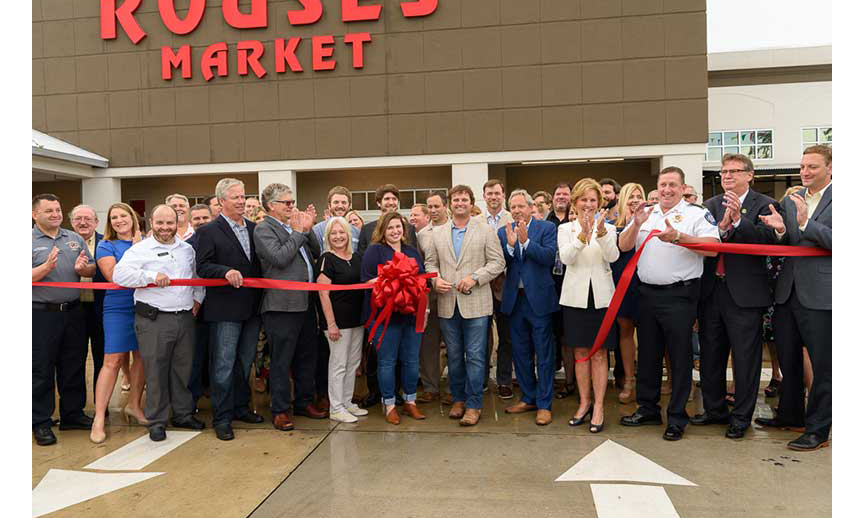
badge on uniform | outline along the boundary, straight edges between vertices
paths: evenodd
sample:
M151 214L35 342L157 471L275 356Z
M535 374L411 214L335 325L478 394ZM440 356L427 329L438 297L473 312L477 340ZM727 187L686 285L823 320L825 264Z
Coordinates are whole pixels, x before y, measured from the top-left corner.
M681 214L677 214L673 217L673 221L677 223L679 223L683 221L683 215Z
M705 219L711 224L717 227L717 223L711 212L706 210L705 215Z
M71 250L78 250L80 247L79 243L75 241L69 241L68 240L67 245Z

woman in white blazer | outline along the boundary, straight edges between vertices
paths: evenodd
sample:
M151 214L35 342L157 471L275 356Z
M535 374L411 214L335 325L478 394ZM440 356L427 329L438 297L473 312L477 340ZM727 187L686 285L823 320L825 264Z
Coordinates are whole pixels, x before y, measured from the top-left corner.
M615 227L605 221L606 210L599 210L602 197L600 184L592 178L584 178L575 185L571 194L571 207L575 208L577 215L576 219L558 227L558 244L561 261L567 266L560 299L564 324L565 362L586 357L598 332L604 315L615 289L610 263L618 259L619 253L616 241ZM590 432L595 433L602 431L605 419L603 406L608 376L608 358L605 350L594 355L589 361L576 363L576 378L580 396L580 404L576 414L568 423L572 426L582 425L590 416ZM617 348L617 339L613 329L602 346L607 350ZM594 402L589 399L593 380Z

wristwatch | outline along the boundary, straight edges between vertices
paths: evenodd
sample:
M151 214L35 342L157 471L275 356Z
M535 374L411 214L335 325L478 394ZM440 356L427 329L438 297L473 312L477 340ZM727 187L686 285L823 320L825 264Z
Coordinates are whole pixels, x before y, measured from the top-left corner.
M681 234L681 232L677 230L676 229L676 234L672 241L673 244L678 244L680 240Z
M479 282L479 275L476 273L472 273L471 275L471 279L476 282Z

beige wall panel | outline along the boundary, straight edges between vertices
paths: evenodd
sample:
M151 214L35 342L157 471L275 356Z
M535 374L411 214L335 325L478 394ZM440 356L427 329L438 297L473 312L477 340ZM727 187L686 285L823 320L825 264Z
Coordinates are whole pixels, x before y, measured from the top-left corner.
M42 11L42 0L31 0L32 14L32 20L34 22L43 20Z
M502 71L502 101L504 106L519 107L531 107L541 105L541 71L540 67L516 67L512 68L507 68Z
M708 112L707 99L700 100L672 101L666 103L667 142L672 143L696 142L702 139L708 139L704 129L708 127Z
M105 44L100 36L100 20L98 16L74 20L75 51L78 56L85 55L101 54L105 52Z
M425 111L425 77L421 74L406 74L392 75L388 76L388 108L391 114L408 113L420 113Z
M704 12L706 7L706 0L663 0L663 6L664 12L697 12L701 11Z
M42 0L42 12L44 20L60 20L72 18L74 17L74 3L68 0Z
M97 92L107 90L108 84L108 72L107 57L104 55L94 55L92 56L83 56L75 58L77 88L79 92Z
M46 96L46 128L51 132L69 131L77 129L77 96L73 94L58 95Z
M502 63L504 66L525 65L536 64L540 62L541 56L541 49L540 24L530 24L528 25L506 26L501 28Z
M423 69L428 71L437 70L446 70L457 69L462 66L462 48L461 31L447 30L426 32L423 35Z
M97 3L90 0L72 0L74 7L74 13L75 17L97 17L100 13L100 5Z
M463 75L463 84L464 106L465 110L487 109L498 108L502 106L502 75L500 69L484 69L465 71Z
M176 120L178 124L191 124L206 123L210 122L210 118L209 95L210 89L206 87L184 87L180 88L174 88L176 108Z
M577 105L582 103L582 73L580 64L564 64L562 65L547 65L542 67L542 105Z
M542 63L561 63L578 62L581 58L581 30L580 23L576 21L564 21L566 22L546 23L542 25L541 49Z
M581 6L581 2L577 1L545 0L541 0L541 21L575 20L580 18Z
M339 78L323 79L315 79L314 89L315 95L315 112L317 117L342 117L350 115L350 79L346 78Z
M305 120L287 121L280 121L280 128L281 150L283 159L289 159L312 158L317 156L316 141L315 120L311 119L303 119Z
M582 65L582 96L584 104L618 102L623 99L623 62L619 61L587 63Z
M46 114L46 97L42 96L32 98L32 121L33 129L45 132L47 131Z
M351 149L350 154L357 157L368 156L382 156L387 154L388 146L388 124L387 117L383 116L375 116L373 117L357 117L350 120Z
M665 102L643 102L623 105L624 135L624 145L638 145L649 144L658 137L665 138L666 131Z
M32 96L45 95L45 73L43 65L43 61L37 61L33 60L31 69L32 87Z
M61 21L47 21L43 22L43 31L44 57L63 57L75 55L74 20L63 20Z
M431 112L444 111L457 111L463 109L463 74L460 70L453 72L439 72L424 74L425 80L426 105L426 110Z
M110 132L107 130L93 130L91 131L79 131L79 144L82 148L105 157L111 156L111 147Z
M581 16L586 19L593 18L620 17L622 13L622 0L581 0L582 6Z
M666 96L671 99L682 98L702 98L708 86L706 56L693 56L666 60Z
M542 139L542 116L540 108L530 108L532 109L512 110L503 111L503 145L504 149L513 150L537 148L540 147Z
M543 146L549 148L577 148L582 146L584 142L583 133L584 108L580 106L567 106L563 107L547 108L542 109L542 128Z
M665 53L664 26L664 16L638 16L623 18L622 23L622 57L629 58L662 57Z
M329 119L316 119L315 124L316 157L347 156L350 154L351 139L351 124L350 119L344 118L333 118Z
M467 69L473 68L490 67L500 66L502 64L501 45L501 31L500 27L481 27L477 28L462 29L462 53L463 67Z
M243 125L245 159L249 161L258 160L277 160L281 158L280 130L280 124L278 121L249 122Z
M51 95L54 94L73 93L77 91L76 82L75 60L64 56L64 58L50 58L43 60L45 75L45 94Z
M462 11L461 18L463 27L499 25L500 21L500 4L499 0L462 0Z
M136 89L141 87L141 67L139 59L140 54L136 53L124 53L120 54L113 54L108 56L108 88L111 90L123 90Z
M540 21L540 0L501 0L501 24L508 24L533 23Z
M666 81L669 76L666 72L666 60L660 59L649 59L645 60L629 60L623 62L623 101L663 100L666 96Z
M707 47L707 33L706 17L704 12L700 12L666 15L664 19L666 55L670 56L700 54L705 54Z
M243 124L227 124L215 125L211 127L211 155L214 161L219 162L230 162L241 161L245 159L244 144Z
M142 148L145 165L169 165L177 162L177 149L178 143L177 132L177 128L173 126L166 127L155 127L142 129Z
M464 148L465 136L465 130L463 116L463 112L451 112L447 113L426 114L426 153L451 153Z
M587 147L620 145L623 141L624 133L623 108L621 104L584 105L584 116L583 125L584 137L583 142Z
M386 89L387 83L386 76L376 76L366 77L361 76L349 78L350 102L350 111L352 116L365 115L377 115L386 114L387 110L387 100Z
M44 43L43 39L44 23L33 23L31 32L32 40L32 56L33 60L44 57Z
M210 126L195 125L191 126L177 126L178 148L178 163L184 164L205 163L210 162L211 156L211 135Z
M132 129L112 129L110 132L111 145L110 160L110 165L119 167L143 164L142 135L140 129L134 128Z
M102 93L86 93L78 95L77 103L78 117L78 125L79 129L84 130L105 129L109 128L109 116L108 112L109 108L108 94Z
M230 122L239 122L243 120L244 116L244 90L245 86L240 84L221 84L209 87L209 107L210 121L215 123Z
M285 119L306 118L310 118L314 116L314 80L302 79L296 79L292 80L278 81L279 110L280 118Z
M470 2L474 0L448 0L444 2L439 2L435 15L422 20L424 30L428 30L454 28L459 28L462 23L462 1ZM404 22L408 22L403 16L397 0L389 0L381 2L384 6L384 12L381 17L386 19L390 22L397 20ZM403 26L411 30L411 23L404 23ZM376 30L382 30L379 26Z
M174 91L166 89L153 89L143 91L142 100L142 125L147 126L158 126L171 125L175 123L175 113L176 115Z
M503 115L501 111L478 111L474 112L464 112L466 148L469 151L503 151Z
M418 115L391 115L389 118L389 153L395 155L403 155L422 154L426 153L426 126L425 115L420 114Z
M623 0L622 5L622 15L627 16L642 15L659 13L663 13L663 0Z
M243 95L244 117L246 121L274 120L279 118L278 101L278 87L277 83L264 81L265 82L251 82L243 85Z
M622 20L618 18L583 21L580 28L582 41L581 56L584 61L591 61L620 59L622 55ZM620 1L617 8L620 12ZM603 2L611 4L615 2Z

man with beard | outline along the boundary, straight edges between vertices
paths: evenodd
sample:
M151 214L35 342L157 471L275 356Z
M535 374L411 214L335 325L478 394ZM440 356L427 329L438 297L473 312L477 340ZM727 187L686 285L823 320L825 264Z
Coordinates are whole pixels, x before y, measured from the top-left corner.
M325 245L323 240L325 227L330 218L335 217L345 217L351 209L351 196L350 192L346 187L340 186L335 186L328 191L327 204L327 210L324 212L329 214L324 220L314 225L312 230L320 245L320 250L324 251ZM352 226L352 246L355 250L358 245L360 230Z
M615 209L618 202L618 198L621 188L620 184L615 180L611 178L603 178L598 182L601 186L603 199L603 208L611 211ZM612 217L611 212L608 217Z

